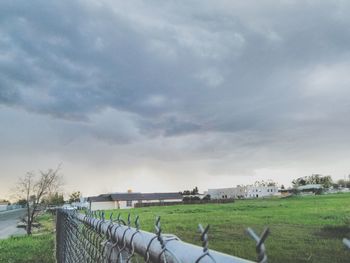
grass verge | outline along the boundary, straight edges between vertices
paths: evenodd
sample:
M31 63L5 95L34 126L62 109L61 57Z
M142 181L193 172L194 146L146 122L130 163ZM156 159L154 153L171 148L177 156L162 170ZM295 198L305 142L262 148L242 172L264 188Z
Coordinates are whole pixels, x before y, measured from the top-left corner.
M41 226L38 230L37 228L31 236L25 236L11 237L4 240L0 240L0 263L20 263L24 262L33 263L51 263L55 262L54 251L54 226L53 217L49 214L44 214L39 216L38 220Z
M210 248L226 253L251 260L256 260L254 243L245 232L246 227L251 227L260 234L265 226L270 226L271 233L266 242L267 251L270 262L349 262L350 251L346 250L341 241L343 237L350 237L350 227L348 219L350 215L350 194L334 194L336 195L313 196L296 197L285 199L276 198L261 200L239 200L234 203L228 204L184 205L161 207L151 207L126 210L108 211L106 217L112 212L117 213L121 212L124 221L129 211L134 219L136 215L140 215L142 230L154 232L154 221L156 216L161 216L163 232L177 235L184 241L200 245L199 235L196 231L198 223L212 225L209 234Z

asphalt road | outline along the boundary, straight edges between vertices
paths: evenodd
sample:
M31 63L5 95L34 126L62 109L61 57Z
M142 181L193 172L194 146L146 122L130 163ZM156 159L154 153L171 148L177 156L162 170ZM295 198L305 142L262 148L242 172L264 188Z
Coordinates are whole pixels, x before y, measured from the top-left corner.
M0 239L4 239L9 237L12 235L18 235L25 234L25 230L20 228L16 227L18 222L21 216L22 218L25 214L25 209L19 209L17 210L8 211L4 212L0 212Z

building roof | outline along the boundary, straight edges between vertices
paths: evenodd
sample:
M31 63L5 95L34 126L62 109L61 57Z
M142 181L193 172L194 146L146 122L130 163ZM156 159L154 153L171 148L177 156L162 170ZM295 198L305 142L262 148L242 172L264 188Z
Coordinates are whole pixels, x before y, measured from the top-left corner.
M88 201L97 202L109 201L113 201L110 195L111 194L102 194L98 196L87 197L89 198L87 199Z
M168 193L120 193L104 194L97 196L90 197L89 196L88 201L94 202L113 201L125 201L152 200L167 200L182 199L182 195L180 193L176 192L170 192Z
M306 190L321 189L323 189L323 186L320 184L306 184L308 185L304 185L297 187L297 190L301 190L299 191Z

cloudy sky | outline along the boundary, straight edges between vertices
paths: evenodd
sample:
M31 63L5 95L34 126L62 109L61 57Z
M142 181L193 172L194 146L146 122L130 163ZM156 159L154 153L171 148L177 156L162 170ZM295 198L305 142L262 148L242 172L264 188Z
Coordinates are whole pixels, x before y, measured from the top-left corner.
M270 179L288 185L293 178L314 173L331 174L336 180L350 173L350 1L342 1L128 1L104 0L60 1L13 1L0 2L0 196L6 196L19 177L30 171L46 170L62 163L62 173L65 179L65 192L79 190L88 195L111 191L174 191L199 186L200 190L251 183L259 179Z

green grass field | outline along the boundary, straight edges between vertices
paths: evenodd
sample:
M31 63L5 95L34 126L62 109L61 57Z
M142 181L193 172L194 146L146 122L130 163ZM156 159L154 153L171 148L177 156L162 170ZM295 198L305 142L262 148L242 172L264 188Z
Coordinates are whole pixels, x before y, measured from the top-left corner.
M295 197L286 199L244 200L239 200L234 203L226 204L182 205L163 207L153 207L114 211L115 215L120 211L125 220L129 211L133 219L139 214L142 230L154 232L154 221L156 216L161 216L163 232L175 234L185 241L200 245L199 236L197 229L198 223L212 225L209 234L210 248L226 253L255 261L255 252L254 243L244 232L248 226L260 233L266 225L270 227L271 233L266 243L269 262L349 262L350 256L350 250L345 249L341 241L343 237L350 237L350 194L338 194L334 195ZM54 249L53 218L47 214L39 219L43 227L36 233L29 237L16 237L0 241L0 262L42 262L49 263L54 262Z
M254 243L244 231L248 226L260 233L266 225L270 228L271 233L266 242L267 251L270 262L350 262L350 250L346 250L342 242L342 237L350 237L350 194L336 194L332 195L293 197L287 199L239 200L234 203L226 204L184 205L161 207L140 208L128 210L120 210L114 211L115 215L120 212L125 220L129 211L133 219L139 214L142 229L154 232L154 221L156 216L161 216L162 228L164 233L171 233L176 235L184 241L200 245L199 236L196 228L199 223L212 225L209 234L210 248L236 256L252 260L256 258ZM110 210L105 214L109 217Z
M26 262L31 263L51 263L55 262L54 255L54 229L53 218L50 214L45 214L39 217L39 223L43 226L34 232L32 236L24 236L12 237L4 240L0 240L0 263L22 263Z

